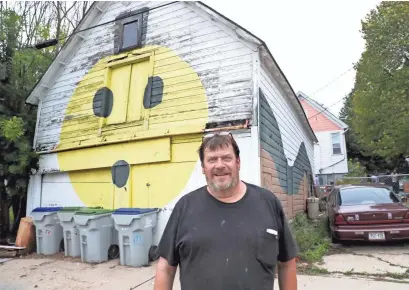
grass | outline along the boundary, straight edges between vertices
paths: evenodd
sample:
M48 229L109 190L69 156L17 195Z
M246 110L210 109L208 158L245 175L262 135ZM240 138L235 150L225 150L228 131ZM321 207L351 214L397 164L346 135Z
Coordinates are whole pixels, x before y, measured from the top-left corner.
M330 246L330 240L328 236L326 220L325 219L314 221L309 220L305 214L298 214L293 220L290 226L297 243L300 251L299 256L301 260L308 263L317 262L321 261L323 256L329 252Z

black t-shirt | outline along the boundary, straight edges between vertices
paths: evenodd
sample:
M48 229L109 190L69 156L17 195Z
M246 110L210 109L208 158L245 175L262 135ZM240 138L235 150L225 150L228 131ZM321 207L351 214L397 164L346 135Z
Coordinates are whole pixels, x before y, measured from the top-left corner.
M234 203L223 203L212 196L204 186L184 196L177 202L168 222L158 247L159 255L167 260L170 265L180 266L180 280L182 290L210 290L265 289L272 290L274 283L274 271L277 261L285 262L294 258L299 250L292 236L280 202L274 194L263 188L247 183L247 190L242 199Z

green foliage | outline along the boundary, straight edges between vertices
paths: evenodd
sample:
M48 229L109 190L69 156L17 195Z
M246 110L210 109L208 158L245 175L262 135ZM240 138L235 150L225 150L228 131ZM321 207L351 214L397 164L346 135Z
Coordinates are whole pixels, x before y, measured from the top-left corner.
M363 177L367 175L366 169L363 167L359 161L355 161L350 159L348 161L348 167L349 171L346 177Z
M359 161L350 159L348 161L348 168L349 172L348 173L342 180L338 180L337 183L338 185L343 184L359 184L362 182L361 179L355 178L350 178L353 177L366 177L367 173L366 169Z
M1 121L0 122L0 133L6 140L11 142L15 142L23 136L25 132L25 125L22 119L18 117L14 116L12 118Z
M293 220L290 226L292 232L295 238L299 248L300 252L299 256L303 260L307 262L316 262L320 261L325 254L329 251L330 245L330 241L328 237L327 229L327 225L325 219L322 219L315 221L308 220L307 216L304 214L297 214Z
M366 48L356 67L357 75L353 94L351 98L353 113L345 112L350 121L356 143L365 156L378 156L387 160L397 159L409 154L409 77L409 2L382 2L375 10L371 11L362 23L362 29L363 37L366 41Z
M30 92L45 72L63 45L66 38L72 31L88 8L90 3L86 1L65 2L61 1L34 1L8 2L0 1L0 204L7 208L7 195L26 195L29 176L31 172L37 169L38 157L32 148L36 119L36 106L26 105L25 101ZM56 46L38 50L33 48L35 43L55 37L59 41ZM8 217L0 213L0 240L8 235ZM25 215L25 208L18 208L16 214L12 232L16 234L20 217ZM22 203L13 206L20 207ZM4 186L6 180L7 186ZM12 200L20 200L16 198Z

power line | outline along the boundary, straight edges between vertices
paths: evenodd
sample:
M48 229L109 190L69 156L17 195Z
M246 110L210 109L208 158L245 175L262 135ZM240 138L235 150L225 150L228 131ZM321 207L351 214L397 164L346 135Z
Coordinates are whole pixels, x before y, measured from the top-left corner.
M326 84L326 85L314 92L311 94L313 95L320 91L324 89L336 81L344 75L354 68L354 66L352 66L352 67L348 69L348 70L344 72L340 75Z
M147 11L150 11L170 5L178 2L179 1L174 1L148 9L139 11L136 13L128 13L124 15L113 20L98 24L98 25L93 26L77 31L74 30L70 35L56 39L47 40L43 42L36 44L32 46L28 46L27 48L37 48L35 49L43 48L43 44L45 48L46 47L54 45L61 41L69 38L73 35L99 27L114 23L117 21L131 17Z
M329 82L324 86L314 92L313 91L313 95L329 86L330 85L335 82L344 75L350 71L355 67L353 66L338 76L334 79ZM336 102L327 107L323 110L312 116L308 118L308 120L312 119L314 117L323 113L340 102L348 97L348 95L345 96Z
M348 97L348 95L345 96L336 102L325 108L325 109L310 117L307 119L309 120L314 117L321 114L326 111L331 107L332 107Z

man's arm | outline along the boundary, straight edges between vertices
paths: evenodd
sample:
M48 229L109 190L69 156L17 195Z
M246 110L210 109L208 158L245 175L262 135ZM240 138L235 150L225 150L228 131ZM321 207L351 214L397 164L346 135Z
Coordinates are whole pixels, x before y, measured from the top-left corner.
M285 262L279 262L278 265L278 275L279 289L282 290L297 290L297 286L296 267L296 262L295 258Z
M154 290L172 290L177 267L169 265L169 264L166 259L165 259L161 257L160 258L157 265L156 274L154 285Z

